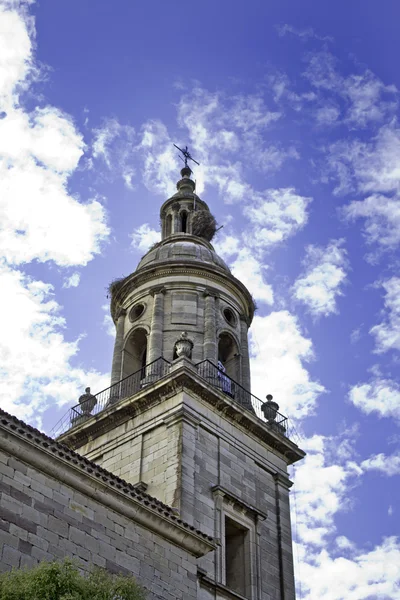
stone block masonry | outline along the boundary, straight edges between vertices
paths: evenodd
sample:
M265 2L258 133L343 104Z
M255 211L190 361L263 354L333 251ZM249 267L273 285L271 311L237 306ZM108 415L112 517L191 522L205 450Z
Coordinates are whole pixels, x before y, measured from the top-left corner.
M21 567L31 567L43 560L60 559L67 556L77 558L85 571L93 565L99 565L114 573L133 574L148 591L149 600L197 599L197 558L215 547L212 539L182 522L169 507L149 496L135 492L132 486L4 413L0 412L0 570L5 571Z

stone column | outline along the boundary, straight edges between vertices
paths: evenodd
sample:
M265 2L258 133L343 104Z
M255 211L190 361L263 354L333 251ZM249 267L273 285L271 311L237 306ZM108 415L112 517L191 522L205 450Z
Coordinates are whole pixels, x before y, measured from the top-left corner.
M205 315L204 338L204 347L203 360L209 359L213 364L217 364L217 351L216 328L216 296L210 291L206 290L204 294L205 298Z
M245 315L240 315L240 336L241 346L240 350L241 356L241 384L246 390L251 391L250 361L249 359L248 336L248 323Z
M179 211L180 207L179 203L174 203L172 207L173 212L172 233L178 233L180 230L180 222Z
M162 356L163 348L163 334L164 312L164 299L165 289L161 287L153 289L150 293L153 297L153 307L150 332L148 340L147 365Z
M120 309L117 316L116 335L113 355L111 377L111 385L113 385L121 380L122 355L124 338L124 326L125 322L126 310L124 309Z

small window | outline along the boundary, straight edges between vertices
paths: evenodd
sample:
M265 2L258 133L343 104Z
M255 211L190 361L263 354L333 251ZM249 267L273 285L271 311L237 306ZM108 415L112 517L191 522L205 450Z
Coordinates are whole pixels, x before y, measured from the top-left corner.
M223 315L228 324L232 326L232 327L236 325L236 318L233 312L230 308L225 308L223 311Z
M145 311L146 306L142 303L139 303L134 306L131 310L129 314L129 317L132 322L137 320L142 316Z
M166 218L166 227L165 234L166 232L166 237L170 236L172 232L172 216L170 213Z
M249 554L250 550L249 537L249 530L228 517L225 517L225 578L226 586L232 590L245 597L249 597L250 589L250 567Z
M188 232L187 231L187 214L184 210L181 214L181 231L184 233Z

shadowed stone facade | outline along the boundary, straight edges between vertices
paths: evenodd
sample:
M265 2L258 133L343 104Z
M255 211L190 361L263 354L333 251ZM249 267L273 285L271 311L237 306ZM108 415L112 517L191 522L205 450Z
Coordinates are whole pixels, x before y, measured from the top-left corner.
M0 442L1 505L3 513L0 529L2 570L52 557L77 556L86 567L93 562L114 571L133 572L149 591L149 599L210 599L289 600L295 599L287 467L305 455L286 435L285 427L277 422L272 402L266 408L250 394L248 331L255 310L249 291L231 273L209 242L215 224L206 204L196 195L189 168L184 167L177 193L161 206L162 240L141 259L136 271L112 288L111 311L116 327L110 392L97 395L97 406L90 395L92 413L82 405L72 410L69 428L54 441L5 415L0 424L5 433Z

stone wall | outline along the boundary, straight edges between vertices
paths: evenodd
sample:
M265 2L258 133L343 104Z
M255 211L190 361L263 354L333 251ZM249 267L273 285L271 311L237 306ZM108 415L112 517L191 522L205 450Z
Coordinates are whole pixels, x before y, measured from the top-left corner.
M0 571L32 566L43 560L60 559L67 556L76 558L85 570L96 564L110 571L133 575L148 589L148 600L196 599L197 595L197 555L212 548L200 548L205 538L182 524L177 518L175 523L170 509L145 494L128 497L129 488L115 489L122 482L88 462L84 463L92 474L84 473L74 465L66 465L57 454L65 454L65 450L53 451L53 455L19 439L13 439L13 434L0 432ZM71 452L73 462L79 463L80 456ZM76 487L65 482L76 482ZM37 468L40 462L44 470ZM58 444L54 447L64 448Z

